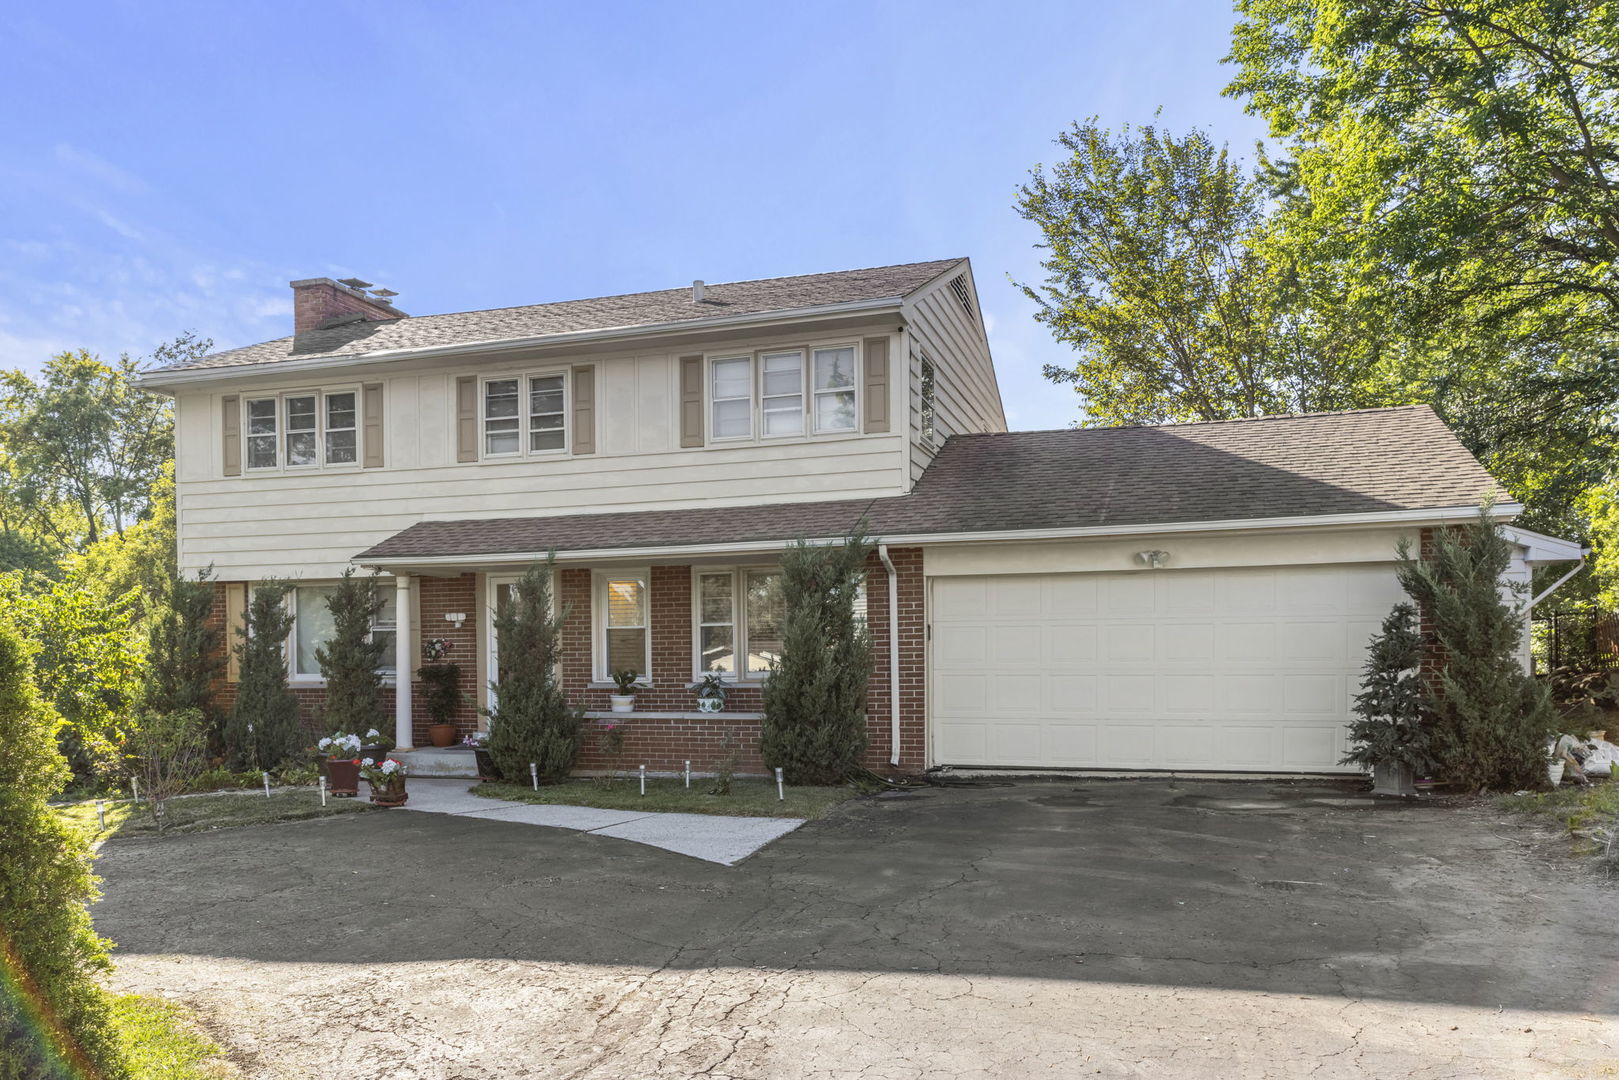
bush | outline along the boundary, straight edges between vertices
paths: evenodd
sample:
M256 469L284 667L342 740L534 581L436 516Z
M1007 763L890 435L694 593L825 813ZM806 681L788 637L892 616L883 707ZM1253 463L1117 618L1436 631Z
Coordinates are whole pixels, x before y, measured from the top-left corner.
M364 732L382 727L387 720L383 700L383 681L378 669L391 644L387 639L372 635L372 627L384 604L375 573L362 579L349 567L326 601L334 622L329 640L316 648L316 657L326 684L325 724L334 730Z
M169 585L167 603L155 613L148 634L147 675L142 702L149 711L167 714L196 710L206 718L211 713L213 685L224 661L220 648L222 634L209 623L216 597L210 571L201 572L195 581L176 576Z
M1485 506L1476 522L1461 528L1437 530L1432 556L1412 558L1409 542L1400 544L1398 574L1403 587L1429 619L1440 660L1440 674L1425 687L1425 708L1431 718L1434 756L1439 775L1467 790L1514 790L1545 785L1547 742L1557 723L1547 690L1523 670L1518 656L1525 623L1521 614L1504 600L1501 579L1511 563L1512 545ZM1505 590L1522 594L1522 585Z
M462 700L460 685L461 668L456 663L426 665L417 671L417 676L423 685L424 703L433 724L448 724L453 722L455 712Z
M1369 643L1362 691L1356 695L1354 710L1358 717L1350 725L1351 750L1340 762L1371 767L1384 764L1403 765L1421 773L1432 766L1430 733L1423 723L1421 674L1422 640L1416 625L1417 611L1410 603L1397 604Z
M67 1080L88 1075L117 1080L128 1077L111 1025L108 997L97 980L111 968L104 942L94 934L86 906L96 895L86 838L47 807L46 800L66 783L70 772L56 744L58 719L34 688L31 661L20 633L10 619L0 614L0 1078L8 1080Z
M830 784L840 782L859 767L867 745L865 708L870 670L869 634L854 614L854 603L865 580L867 559L874 546L862 526L841 545L811 545L802 540L784 553L782 578L784 621L782 654L764 685L761 750L767 765L783 768L787 784Z
M551 579L554 555L543 564L531 568L511 589L508 600L495 612L494 625L499 647L500 676L495 686L488 751L501 775L507 779L528 777L530 763L536 764L541 778L549 781L566 777L576 762L584 737L582 712L569 704L557 678L564 613L552 611Z
M299 750L304 740L299 721L298 701L288 686L285 642L294 624L285 602L291 586L283 582L266 582L253 589L236 646L240 670L236 702L226 728L227 751L239 765L257 770L273 769Z
M167 823L167 803L170 798L194 789L207 764L207 742L206 723L201 712L195 708L165 713L147 712L140 717L131 744L135 764L141 780L141 789L161 837Z

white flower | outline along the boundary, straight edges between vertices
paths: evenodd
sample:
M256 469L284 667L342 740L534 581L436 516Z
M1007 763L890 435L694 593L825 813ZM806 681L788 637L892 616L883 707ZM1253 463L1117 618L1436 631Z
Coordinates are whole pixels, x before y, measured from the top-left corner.
M373 728L366 733L366 738L375 738L380 737L380 733L377 729Z
M370 767L375 765L374 759L370 757L367 757L362 760L362 766Z
M332 743L332 739L329 737L322 737L317 744L320 749L327 749Z
M400 766L399 762L393 759L387 759L381 764L380 768L383 773L391 776L399 770Z

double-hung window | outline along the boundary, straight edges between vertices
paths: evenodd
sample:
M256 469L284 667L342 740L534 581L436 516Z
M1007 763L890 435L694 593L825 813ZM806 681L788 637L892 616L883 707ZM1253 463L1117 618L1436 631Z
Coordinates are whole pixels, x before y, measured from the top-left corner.
M859 361L856 347L851 344L825 347L765 350L752 355L716 356L709 360L707 389L710 439L717 442L762 439L800 438L806 435L852 433L858 431Z
M766 437L802 435L804 430L804 410L803 353L799 351L763 353L761 357L761 398L762 432Z
M645 571L599 572L595 578L597 638L595 676L600 682L610 679L615 671L633 670L642 682L648 681L651 666L648 591L649 578Z
M359 461L358 393L352 389L328 391L299 391L269 397L249 398L244 402L245 420L246 465L249 470L298 469L356 465Z
M294 625L289 648L290 674L293 681L315 681L323 678L316 651L331 641L335 626L328 602L338 586L329 585L299 585L290 594ZM386 578L377 587L383 605L372 623L370 637L373 642L386 642L386 648L378 662L377 672L390 677L396 673L396 591Z
M856 377L855 349L849 345L842 347L817 349L813 351L814 400L814 429L815 433L855 431L857 426Z
M753 432L753 363L752 356L718 358L712 362L710 395L711 401L713 439L750 438Z
M486 380L482 384L483 451L486 458L558 453L566 450L566 382L563 373L500 377Z
M697 650L694 667L697 677L714 672L728 679L762 680L781 657L784 612L780 568L765 567L698 570L696 594Z

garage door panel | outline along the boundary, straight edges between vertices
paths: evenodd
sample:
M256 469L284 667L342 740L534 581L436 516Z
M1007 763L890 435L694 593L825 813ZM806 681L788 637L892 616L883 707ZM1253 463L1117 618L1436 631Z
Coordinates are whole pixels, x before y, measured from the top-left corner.
M1367 639L1401 594L1390 565L1146 571L933 579L930 594L931 644L930 737L936 764L1059 767L1341 771L1352 695L1358 687Z

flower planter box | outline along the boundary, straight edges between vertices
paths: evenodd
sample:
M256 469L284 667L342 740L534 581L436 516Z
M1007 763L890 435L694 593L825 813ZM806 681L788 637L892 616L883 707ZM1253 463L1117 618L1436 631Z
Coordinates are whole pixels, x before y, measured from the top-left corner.
M499 781L500 775L492 757L487 749L479 747L474 750L479 781L488 782Z
M1374 795L1405 796L1414 796L1416 792L1414 771L1408 766L1402 764L1380 763L1374 766L1373 777L1374 782L1372 791Z
M329 793L334 796L343 797L354 797L358 795L358 786L360 774L360 766L357 761L344 759L329 759L326 763Z
M405 805L407 798L405 776L396 775L383 784L379 784L374 781L370 782L372 804L383 807L399 807Z

